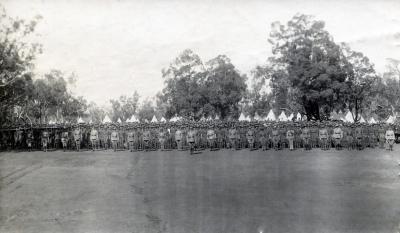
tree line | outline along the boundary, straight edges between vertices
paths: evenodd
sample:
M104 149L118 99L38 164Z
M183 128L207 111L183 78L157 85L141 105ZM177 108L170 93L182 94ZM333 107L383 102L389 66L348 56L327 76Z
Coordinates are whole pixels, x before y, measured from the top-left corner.
M26 39L35 33L35 29L41 18L37 17L29 21L9 17L3 8L0 18L0 124L20 122L36 123L61 122L75 122L79 116L98 124L107 115L114 121L126 121L134 114L141 120L150 120L155 115L159 118L164 117L168 119L176 115L197 120L203 117L218 117L222 119L237 119L241 112L253 116L257 114L264 117L272 108L278 112L282 110L295 113L300 112L310 120L321 120L328 119L333 111L352 111L354 120L359 121L362 115L374 116L379 119L384 119L400 110L400 61L389 58L387 71L383 74L379 74L375 71L374 66L365 55L352 49L346 43L336 43L325 27L324 21L317 20L312 16L300 14L296 15L286 23L276 22L272 23L272 29L266 41L272 45L272 56L266 58L265 64L259 65L252 70L250 78L236 69L227 55L219 55L207 61L202 61L199 55L188 49L183 51L166 67L160 72L164 82L164 87L156 96L142 100L137 92L111 99L108 107L99 106L93 102L89 103L84 97L72 95L70 88L78 77L74 74L67 74L58 70L52 70L43 75L35 75L34 62L38 54L42 53L42 46Z

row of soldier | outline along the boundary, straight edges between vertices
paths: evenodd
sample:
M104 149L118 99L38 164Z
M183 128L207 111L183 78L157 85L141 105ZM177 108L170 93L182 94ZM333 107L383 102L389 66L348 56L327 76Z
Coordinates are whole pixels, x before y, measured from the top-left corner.
M46 152L48 148L57 149L62 148L66 150L79 150L83 148L94 150L106 150L111 148L115 151L127 149L131 151L142 150L170 150L174 149L183 150L190 149L191 152L208 148L212 150L225 148L240 149L247 148L251 150L260 149L266 150L271 149L279 150L285 148L292 150L299 148L303 148L307 150L318 147L324 150L334 147L338 149L345 147L349 149L359 149L379 147L393 150L395 135L393 127L386 125L373 125L375 126L334 124L329 125L319 124L302 125L296 124L281 124L265 125L261 124L247 125L241 125L235 124L211 126L189 124L170 126L166 125L137 127L133 128L113 125L85 126L76 125L70 128L63 128L19 129L12 131L1 131L0 148L13 148L42 149Z

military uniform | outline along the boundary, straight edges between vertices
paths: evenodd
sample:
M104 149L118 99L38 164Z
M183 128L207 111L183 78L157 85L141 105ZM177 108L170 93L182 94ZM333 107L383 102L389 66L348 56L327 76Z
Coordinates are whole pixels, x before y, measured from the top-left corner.
M356 127L355 131L356 145L359 150L365 149L364 148L363 139L363 135L362 131L363 131L361 127Z
M293 129L289 129L286 134L286 137L289 143L289 150L292 150L290 151L294 150L294 131Z
M276 150L280 149L280 134L279 130L275 127L274 128L272 131L273 149L274 148Z
M47 152L49 138L49 134L47 130L44 130L42 133L42 143L43 151Z
M339 126L334 129L333 137L335 141L335 147L337 150L341 148L341 141L343 137L343 133L341 128Z
M249 147L250 150L256 149L254 147L255 138L254 140L254 130L251 129L247 131L246 136L246 137Z
M395 139L395 135L393 130L392 129L388 129L385 134L385 138L387 143L387 150L393 151L393 147Z
M187 142L189 143L190 147L190 154L193 154L195 149L195 143L196 135L196 131L192 129L190 129L187 134Z
M115 151L117 151L118 147L118 143L120 139L119 138L119 133L115 128L111 133L111 140L114 152Z
M78 151L80 150L81 140L81 132L79 128L77 128L75 129L73 134L76 147L77 152Z
M212 150L216 149L215 148L215 143L216 135L213 129L209 129L208 131L207 129L207 139L209 144L209 148Z
M33 135L32 131L28 131L27 134L27 136L26 143L29 151L33 150L32 149Z
M62 131L61 140L64 152L67 148L69 135L68 131L64 131L63 133Z
M320 147L323 150L327 150L328 148L328 130L324 127L319 130Z
M97 130L93 128L90 133L90 139L93 152L96 148L96 146L98 141L99 135L98 137L98 132Z
M175 140L177 145L177 149L180 150L184 149L182 147L182 139L183 135L182 130L178 129L175 133Z
M311 149L310 138L310 131L308 127L304 127L302 131L302 135L304 147L306 150L310 150Z

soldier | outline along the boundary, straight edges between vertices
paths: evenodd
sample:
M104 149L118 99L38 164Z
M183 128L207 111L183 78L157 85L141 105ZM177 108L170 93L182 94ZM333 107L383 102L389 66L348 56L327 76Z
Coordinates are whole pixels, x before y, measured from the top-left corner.
M249 146L248 145L249 149L250 150L255 150L255 148L254 141L255 143L254 134L254 128L252 125L251 128L247 131L246 136L247 141Z
M96 146L98 141L99 135L98 137L98 132L94 126L93 126L90 132L90 138L92 149L93 152L96 148Z
M287 138L289 145L289 150L292 151L294 150L294 131L292 126L287 130L286 137Z
M265 130L266 129L262 126L259 132L259 137L258 135L259 142L263 151L267 150L267 136Z
M302 131L299 124L297 123L295 123L294 136L294 141L295 145L294 145L296 149L301 148L302 146Z
M192 155L194 153L195 149L195 144L196 132L191 125L189 128L189 130L187 134L187 142L189 143L190 149L190 154Z
M273 147L275 150L279 150L280 144L280 136L279 131L276 125L273 127L272 134Z
M328 132L325 126L326 125L322 125L322 128L320 128L319 132L320 148L323 150L327 150L328 148Z
M395 139L395 135L393 130L390 126L387 131L386 129L385 137L387 144L387 150L393 151L393 147Z
M161 152L162 151L166 150L165 144L166 140L166 134L164 126L163 126L161 127L160 127L158 135L158 138L160 145Z
M44 152L47 152L48 145L49 139L49 134L47 130L48 129L44 129L42 132L42 147Z
M119 138L119 133L116 128L116 126L113 126L112 129L113 129L111 133L111 139L112 145L114 152L116 152L118 148L118 143L120 139Z
M334 129L333 136L336 150L337 150L341 149L342 145L341 147L341 141L343 137L343 132L339 124L338 123Z
M181 129L179 128L178 128L175 133L175 142L176 140L177 148L178 150L182 150L182 140L183 134Z
M33 134L31 130L28 130L27 135L26 142L28 149L28 151L32 151L32 144L33 138Z
M369 132L369 144L370 148L375 148L376 146L377 140L377 136L375 132L375 127L372 127L371 125Z
M347 149L350 150L355 148L354 143L353 130L353 126L348 126L346 131L346 135Z
M149 143L151 139L151 135L150 130L146 127L144 130L143 134L144 150L147 151L150 149Z
M355 133L356 143L357 149L360 150L364 149L363 139L363 135L361 126L357 126L355 129Z
M65 152L67 148L68 142L69 134L67 130L65 130L62 132L61 139L63 150Z
M319 131L317 125L313 124L310 128L310 143L312 148L316 148L318 145L318 139Z
M381 123L379 130L378 129L379 141L379 147L382 149L384 149L386 139L385 138L386 131L385 130L382 124Z
M76 126L76 127L73 134L74 138L74 140L77 152L78 151L80 151L81 139L82 138L81 131L79 127L80 126Z
M209 145L209 147L211 151L215 150L215 143L216 135L213 129L208 129L207 132L207 138Z
M302 132L302 137L305 151L306 150L311 150L310 139L310 131L308 127L306 126L304 126Z
M237 137L237 131L235 127L231 127L233 128L229 129L228 135L229 139L229 145L231 149L236 149L237 147L237 141L236 143Z

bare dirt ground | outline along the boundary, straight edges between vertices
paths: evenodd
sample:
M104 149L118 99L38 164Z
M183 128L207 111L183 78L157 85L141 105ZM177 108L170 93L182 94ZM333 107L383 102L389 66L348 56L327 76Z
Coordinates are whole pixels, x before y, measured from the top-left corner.
M400 215L400 167L396 164L400 157L399 148L392 152L377 149L360 151L293 151L234 151L224 150L212 152L206 151L191 157L187 151L151 152L117 152L107 151L61 152L0 152L0 232L75 233L116 233L165 232L176 233L205 232L209 233L288 232L363 232L395 233L399 231Z

